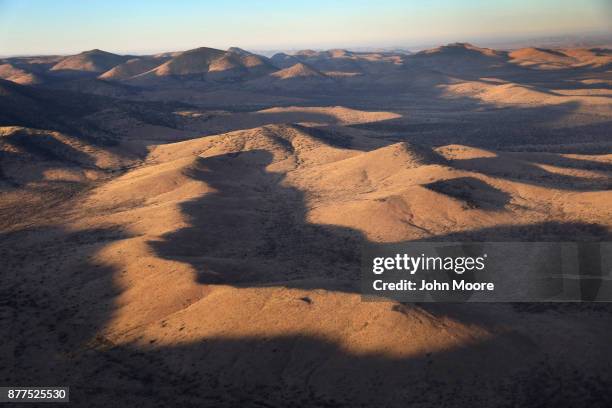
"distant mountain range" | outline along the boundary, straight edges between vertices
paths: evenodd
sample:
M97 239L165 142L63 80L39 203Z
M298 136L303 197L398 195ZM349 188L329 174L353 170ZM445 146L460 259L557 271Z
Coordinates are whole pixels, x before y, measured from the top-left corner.
M466 43L455 43L410 54L404 51L361 52L337 49L323 51L303 50L292 53L278 53L269 58L235 47L225 50L203 47L181 52L172 52L145 56L119 55L96 49L68 56L17 57L0 59L0 78L25 85L41 85L115 96L128 92L126 86L145 88L174 85L178 82L209 84L213 86L241 83L248 89L276 88L292 90L303 87L308 88L317 83L338 86L358 84L365 77L375 77L379 83L407 79L401 74L417 67L428 70L428 75L465 73L474 70L486 75L488 69L503 70L515 70L527 67L537 67L551 69L566 67L602 67L612 64L612 55L609 50L599 48L565 49L524 48L511 51L502 51L479 47Z

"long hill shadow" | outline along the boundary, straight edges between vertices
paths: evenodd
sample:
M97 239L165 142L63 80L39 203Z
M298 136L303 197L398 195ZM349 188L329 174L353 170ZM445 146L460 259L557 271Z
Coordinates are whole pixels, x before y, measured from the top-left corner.
M456 179L442 180L424 185L427 188L445 195L459 199L465 202L469 207L490 210L503 210L512 198L509 194L493 187L479 179L470 177L461 177Z
M232 390L234 401L255 406L259 403L275 406L283 401L296 401L305 406L360 406L400 405L416 400L425 405L465 406L469 401L494 406L514 403L524 406L537 406L551 402L563 406L597 404L612 398L612 394L597 385L601 378L587 380L589 368L572 366L573 375L553 352L541 350L523 335L510 331L473 346L407 358L391 358L380 356L355 356L340 350L332 343L307 336L276 337L272 339L246 338L235 340L219 338L207 339L200 344L163 350L170 355L189 354L193 359L211 364L210 371L193 369L199 378L189 380L196 383L206 377L212 388L225 387ZM359 249L368 242L360 232L346 228L310 224L307 220L304 200L301 191L282 185L282 174L268 173L265 168L272 162L271 154L264 151L251 151L202 159L198 168L191 176L210 185L217 191L185 204L182 209L189 218L191 226L166 235L150 244L161 257L190 263L198 272L198 282L204 284L227 284L237 287L282 286L292 288L312 288L356 292L359 275ZM506 226L430 238L434 240L503 240L512 241L565 239L582 240L603 240L611 237L605 227L579 223L545 223L528 226ZM437 316L448 316L461 322L493 327L504 322L503 314L493 318L476 305L457 307L441 304L433 306L420 306ZM504 356L461 379L470 365L488 355ZM380 389L375 376L404 390L394 398L375 390ZM409 314L411 306L390 305L396 312ZM508 373L509 382L499 381L495 375L498 369ZM596 387L603 393L594 398L584 387ZM296 353L302 356L301 361L286 365ZM566 391L568 382L578 391L571 395ZM564 387L554 386L555 380L564 383ZM217 403L228 403L217 395Z
M198 282L205 284L228 284L242 286L267 284L300 287L318 287L339 290L339 283L350 285L343 290L354 291L358 275L361 248L369 242L361 232L353 229L329 225L319 225L308 222L303 192L283 184L284 174L266 171L273 160L272 154L262 149L198 159L198 165L189 176L208 184L214 192L182 204L182 211L190 221L189 226L167 234L150 243L160 257L190 263L198 272ZM553 239L560 240L602 240L611 237L605 228L594 224L548 222L523 226L503 226L433 237L432 240L482 241L533 241ZM426 187L463 201L470 207L493 211L503 210L510 200L508 194L474 178L465 177L428 184Z
M152 347L114 344L100 334L115 312L118 289L114 278L122 272L95 260L94 254L107 244L130 237L116 230L86 230L75 232L57 229L24 231L0 237L0 253L7 262L3 275L11 283L2 286L2 316L11 323L2 326L3 338L10 339L1 346L2 356L9 362L0 368L0 375L6 384L50 384L71 386L71 406L108 406L109 402L122 406L209 406L280 407L405 406L416 401L423 406L509 405L532 406L604 406L612 401L608 373L590 365L565 362L552 350L543 350L521 331L494 329L501 320L475 316L483 309L471 304L459 309L445 305L427 309L435 316L449 316L465 324L487 326L496 335L461 347L406 357L394 357L379 353L355 355L332 341L308 334L280 336L229 338L218 336L183 345ZM161 257L191 263L199 273L197 279L202 284L225 283L239 288L266 285L352 291L358 276L359 248L366 241L360 233L346 228L314 225L307 222L303 193L282 184L282 175L266 171L273 157L266 151L252 151L203 159L191 176L206 182L218 190L182 206L191 226L163 236L163 240L149 243ZM520 241L529 230L537 240L541 230L572 234L576 231L557 224L493 229L470 237L476 238L509 232ZM550 343L560 341L578 352L585 345L582 338L556 340L554 331ZM417 306L388 304L391 310L409 319ZM599 239L604 237L603 227L576 224ZM503 305L493 309L494 314L505 310ZM448 239L469 238L449 235ZM76 253L76 259L67 256Z
M514 181L561 190L576 191L603 191L612 189L612 181L610 177L611 167L608 163L566 158L561 156L549 157L524 157L517 160L511 155L501 153L493 157L484 157L450 161L450 165L455 168L479 173ZM593 178L582 177L554 172L541 167L541 164L554 166L567 170L587 170L596 172Z
M160 256L193 264L199 272L199 283L225 283L234 284L264 282L302 281L301 285L318 279L350 280L352 271L346 265L354 265L360 261L359 244L364 238L359 232L346 228L311 224L307 222L303 194L297 189L281 185L284 174L277 174L266 171L273 158L269 152L261 150L238 152L202 159L190 176L206 183L216 191L198 199L182 204L182 210L190 221L190 226L168 234L150 244Z

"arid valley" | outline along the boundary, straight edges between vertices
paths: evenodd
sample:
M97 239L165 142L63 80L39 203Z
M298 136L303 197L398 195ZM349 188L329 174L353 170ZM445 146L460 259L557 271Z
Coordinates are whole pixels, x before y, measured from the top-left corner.
M364 302L359 291L360 250L367 243L389 244L407 241L610 241L612 225L612 50L604 48L525 48L499 51L460 42L416 52L388 51L308 50L265 57L236 47L225 50L203 48L149 55L120 55L96 49L73 55L0 58L0 209L1 309L0 378L3 384L70 385L72 406L116 406L391 407L419 406L612 407L612 307L604 303L495 303L491 304Z

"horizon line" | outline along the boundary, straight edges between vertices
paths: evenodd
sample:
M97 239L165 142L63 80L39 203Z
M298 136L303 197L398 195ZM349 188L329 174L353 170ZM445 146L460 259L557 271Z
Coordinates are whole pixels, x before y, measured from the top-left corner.
M496 45L507 45L495 49L506 50L521 48L538 47L545 48L543 46L523 44L516 46L511 46L511 42L534 42L547 40L560 42L565 39L568 43L574 40L592 41L596 43L601 40L601 45L612 46L612 32L590 31L585 33L559 34L552 34L536 36L514 36L483 39L467 39L454 41L434 40L408 44L361 44L330 46L319 45L315 46L256 47L232 45L227 47L216 47L203 45L189 48L177 47L179 49L145 49L121 50L109 48L105 49L97 47L78 51L40 52L17 54L0 54L0 58L11 58L45 56L66 56L75 55L96 50L107 52L119 55L127 55L142 56L175 52L183 52L199 48L211 48L226 51L232 48L238 48L255 53L269 53L273 51L277 53L286 52L297 52L305 50L323 51L336 50L342 50L360 52L365 52L379 50L383 51L397 49L413 52L417 52L435 47L457 44L468 44L486 48L492 48ZM564 48L568 46L558 45L560 46L549 46L550 49Z

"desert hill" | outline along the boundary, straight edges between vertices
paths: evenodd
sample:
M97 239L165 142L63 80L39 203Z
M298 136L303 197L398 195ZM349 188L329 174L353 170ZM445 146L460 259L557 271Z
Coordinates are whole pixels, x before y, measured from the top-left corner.
M227 49L227 52L236 54L242 56L251 56L258 55L243 49L239 47L231 47Z
M525 48L510 52L509 57L517 64L525 66L534 66L544 67L556 65L560 67L566 66L575 62L575 60L560 51L556 51L538 48Z
M249 55L241 55L241 63L247 68L252 70L258 68L264 68L267 73L278 69L274 66L268 58L253 54ZM255 71L256 74L262 73L260 72Z
M191 79L224 79L252 74L265 73L275 69L271 65L265 58L250 54L244 55L234 52L226 52L210 48L201 47L197 49L186 51L172 58L158 67L135 77L134 79L147 79L153 76L162 77L183 77Z
M101 74L99 77L101 79L117 81L126 80L135 76L151 70L167 61L170 57L142 57L138 58L133 58L121 64L115 66L109 70Z
M38 56L33 57L15 57L0 59L0 79L12 81L24 85L34 85L43 83L50 80L48 73L49 69L60 61L66 57L58 56Z
M404 59L406 65L411 66L415 64L426 67L437 69L444 72L462 73L467 72L497 73L501 74L510 73L526 75L525 71L517 68L526 68L538 70L563 70L579 68L600 68L612 64L610 56L605 50L589 49L560 49L524 48L507 52L478 47L468 43L455 43L419 52Z
M0 126L0 189L2 196L0 203L0 210L5 217L0 222L0 228L11 230L40 222L53 213L55 208L71 200L95 184L111 178L113 173L138 162L139 154L123 147L100 144L97 140L92 141L56 131L27 128L16 126Z
M50 68L50 72L60 74L67 74L102 73L126 61L130 57L126 56L122 56L97 49L86 51L76 55L66 57Z
M62 91L55 91L29 87L21 85L8 81L0 80L0 125L22 126L30 128L47 129L91 135L96 133L96 126L84 119L84 116L93 113L100 107L99 100L94 97L83 94L73 94Z
M143 75L168 76L191 75L203 74L207 72L212 61L225 55L223 51L204 47L199 48L183 52L148 73Z
M325 73L344 73L361 74L365 73L378 74L391 70L400 65L405 55L391 52L355 52L343 49L334 49L325 51L303 50L291 55L283 53L277 53L271 59L274 64L282 68L287 68L300 62L305 63Z
M511 58L511 62L522 66L535 67L542 69L562 69L570 67L576 68L579 67L600 67L612 64L612 55L607 52L603 52L593 49L564 49L554 50L538 48L523 48L509 53L509 57Z
M135 161L137 157L126 152L122 153L120 149L93 144L75 137L58 132L19 127L0 127L0 151L3 180L13 186L43 185L43 183L80 182L85 183L106 176L108 171L112 171Z
M43 79L38 75L32 72L19 68L15 65L8 63L0 64L0 78L6 80L25 85L30 85L37 84L43 82Z
M278 67L282 69L287 68L300 62L300 60L298 57L284 53L275 53L271 58L272 63Z
M445 45L431 49L425 50L414 55L418 58L422 58L426 56L449 56L454 55L461 58L466 57L475 57L479 58L483 57L502 57L505 53L488 48L484 48L473 45L469 43L453 43L451 44Z
M282 92L312 92L318 89L326 91L334 87L339 84L334 79L327 75L304 63L301 62L287 68L273 72L263 77L257 78L246 83L247 88L259 90L273 89Z
M22 68L28 67L34 71L39 73L45 71L49 69L62 60L66 58L66 56L58 55L45 55L43 56L33 56L13 57L5 58L1 60L4 63L10 63Z
M226 55L214 61L209 67L208 77L213 80L236 80L262 76L277 70L266 58L255 55L243 55L232 52L228 52Z
M23 155L24 161L29 162L47 159L85 169L95 168L100 169L110 169L118 167L118 155L110 149L92 144L75 137L58 132L19 127L2 127L2 142L6 152L10 150L13 154ZM15 172L15 177L24 177L28 172Z
M298 63L288 68L272 73L271 76L279 79L284 80L292 79L302 77L312 77L321 78L325 77L325 75L313 68L303 63Z
M406 57L404 61L404 66L416 66L424 68L435 69L441 72L445 72L455 74L474 73L487 73L493 70L504 68L506 60L506 53L490 49L478 47L468 43L455 43L419 52L413 55Z

